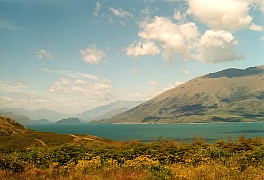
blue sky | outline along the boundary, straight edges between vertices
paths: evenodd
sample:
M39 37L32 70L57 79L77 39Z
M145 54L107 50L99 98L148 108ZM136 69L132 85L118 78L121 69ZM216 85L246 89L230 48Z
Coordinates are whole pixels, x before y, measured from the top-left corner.
M127 0L96 1L92 0L0 0L0 85L0 108L8 107L23 108L31 110L44 108L69 113L78 113L119 100L146 101L167 90L198 76L228 68L245 68L264 64L264 41L263 24L264 4L263 0L145 0L141 1Z

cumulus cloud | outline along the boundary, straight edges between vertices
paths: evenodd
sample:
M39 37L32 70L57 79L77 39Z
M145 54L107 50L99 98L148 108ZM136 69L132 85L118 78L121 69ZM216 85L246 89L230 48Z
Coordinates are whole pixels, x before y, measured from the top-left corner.
M83 50L78 51L82 54L82 59L86 62L92 64L98 64L102 62L103 62L103 58L106 56L104 52L98 48L97 49L96 45L89 45L89 47Z
M125 11L121 9L115 9L111 7L109 9L110 13L111 12L116 16L122 18L129 17L133 17L133 15L128 12Z
M126 55L138 57L138 56L149 55L156 55L160 53L160 52L159 48L154 44L156 43L149 41L145 41L147 42L140 42L136 43L136 42L130 45L126 49Z
M235 51L235 47L238 46L238 42L234 37L231 32L223 30L207 30L204 34L200 34L196 25L191 22L179 24L174 23L169 19L165 17L155 17L153 19L141 22L139 25L141 29L138 34L139 38L141 38L143 42L137 44L135 43L129 46L126 50L126 54L132 56L136 57L146 55L154 55L159 54L162 50L163 59L169 62L173 62L176 58L180 58L184 60L196 60L213 63L221 62L238 60L244 58L242 54L237 54ZM162 48L158 49L157 44Z
M193 46L193 44L199 35L197 26L193 23L180 24L180 25L175 24L169 19L165 17L160 17L156 16L154 19L147 21L141 22L140 25L141 30L138 34L139 37L148 41L155 41L159 43L163 48L163 57L166 61L171 62L174 60L175 53L181 55L183 59L187 59L191 57L191 53L190 52ZM154 54L158 54L157 50ZM144 53L145 56L148 53Z
M208 27L216 29L223 29L232 31L236 31L240 29L247 28L249 28L252 20L252 16L248 15L249 7L249 1L251 0L220 0L222 1L216 0L189 0L189 8L188 13L192 14L200 21L206 24Z
M257 25L253 23L250 27L251 30L256 31L263 31L263 30L262 26Z
M242 54L238 55L235 51L234 49L238 44L237 40L235 39L231 33L226 31L220 30L207 30L200 40L197 59L204 62L216 63L219 62L231 61L241 59L245 57Z

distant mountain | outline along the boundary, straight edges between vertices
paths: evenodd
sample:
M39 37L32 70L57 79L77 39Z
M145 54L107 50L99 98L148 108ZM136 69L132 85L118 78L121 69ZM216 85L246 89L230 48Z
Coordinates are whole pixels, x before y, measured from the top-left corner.
M0 116L2 116L6 117L11 118L15 121L21 124L40 124L49 123L51 122L45 119L36 120L32 120L28 117L24 115L15 114L11 112L0 112Z
M15 114L11 112L2 112L1 114L0 112L0 116L2 116L7 117L12 119L18 123L23 124L32 124L35 122L33 121L28 117L24 115L21 115Z
M0 136L13 135L20 133L24 133L25 132L29 130L24 126L16 122L10 118L2 117L1 115L0 120Z
M80 123L81 122L79 118L66 118L68 119L63 119L56 122L57 123Z
M73 116L70 114L66 114L55 111L48 110L48 109L31 110L27 110L20 108L2 108L1 107L0 112L12 112L12 113L26 116L33 120L44 119L46 119L52 122L54 122L61 119Z
M209 74L195 78L183 84L165 92L146 102L134 108L111 118L100 121L102 123L178 123L211 122L230 122L253 121L264 121L264 66L258 66L245 69L228 69L214 73Z
M84 121L98 120L106 118L110 118L116 115L126 111L130 109L135 107L143 102L144 101L123 101L121 100L102 106L89 110L75 116L77 117Z

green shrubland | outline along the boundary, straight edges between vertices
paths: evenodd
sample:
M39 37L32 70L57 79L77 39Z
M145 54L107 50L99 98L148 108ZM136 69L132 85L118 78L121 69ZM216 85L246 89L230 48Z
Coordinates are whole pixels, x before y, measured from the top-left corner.
M66 179L133 179L215 179L232 179L236 180L243 179L264 179L264 142L263 138L258 137L246 139L243 135L234 141L230 140L218 140L211 144L207 143L203 138L196 138L191 142L178 142L161 138L153 142L145 143L135 140L124 142L114 141L92 137L71 135L54 137L54 139L50 142L39 134L38 138L42 143L33 143L16 148L12 146L7 147L1 146L0 159L0 179Z

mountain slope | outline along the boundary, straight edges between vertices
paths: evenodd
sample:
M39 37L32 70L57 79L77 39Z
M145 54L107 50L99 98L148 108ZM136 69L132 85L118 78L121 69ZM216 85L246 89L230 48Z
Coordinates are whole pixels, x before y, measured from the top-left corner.
M264 120L264 66L260 66L258 67L252 67L244 70L236 69L229 69L214 73L209 74L195 78L177 87L167 91L144 103L136 107L118 115L112 118L101 121L99 122L112 123L180 123L201 122L236 121L259 121Z
M44 119L54 122L58 120L72 116L73 115L61 113L59 112L46 109L30 110L26 110L22 108L1 108L0 110L0 114L1 112L3 113L10 112L18 115L22 115L26 116L31 119L35 120Z
M28 129L22 125L16 122L10 118L2 117L1 115L0 120L0 136L13 135L17 134L18 133L22 133L28 131Z
M1 114L0 112L0 116L2 116L7 117L12 119L16 122L22 124L32 124L35 122L33 121L28 117L24 115L21 115L15 114L11 112L2 112Z
M142 101L124 101L120 100L115 102L89 110L75 116L85 121L97 120L105 118L110 118L118 114L135 107L136 106L142 103Z

